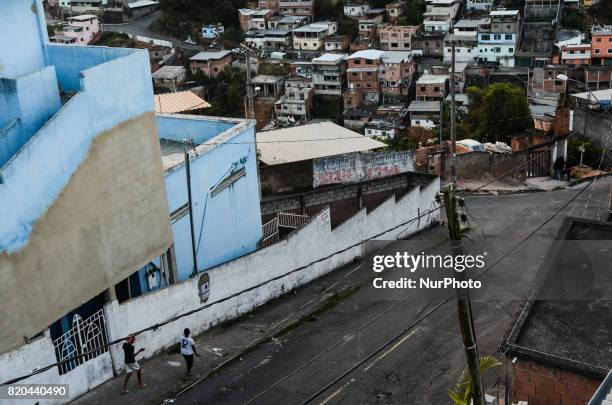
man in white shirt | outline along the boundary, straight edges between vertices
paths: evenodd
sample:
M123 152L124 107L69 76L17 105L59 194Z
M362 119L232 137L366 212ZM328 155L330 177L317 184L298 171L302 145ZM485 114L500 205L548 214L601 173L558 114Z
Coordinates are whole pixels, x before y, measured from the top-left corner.
M193 355L200 356L197 352L195 346L194 340L190 336L190 329L185 327L184 332L184 336L179 338L180 349L183 356L186 362L187 370L187 374L191 374L191 370L193 366Z

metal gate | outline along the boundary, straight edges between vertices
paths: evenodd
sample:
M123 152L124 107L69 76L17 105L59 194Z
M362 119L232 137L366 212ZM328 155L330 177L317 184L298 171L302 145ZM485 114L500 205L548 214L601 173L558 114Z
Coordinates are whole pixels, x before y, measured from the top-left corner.
M101 309L85 320L78 314L74 315L71 329L55 340L53 342L55 350L57 361L62 363L58 365L60 375L64 374L75 368L79 365L108 351L106 345L108 341L105 319L103 310Z
M547 149L543 150L534 151L530 152L528 156L527 169L527 177L539 177L550 176L551 172L551 157L552 149Z

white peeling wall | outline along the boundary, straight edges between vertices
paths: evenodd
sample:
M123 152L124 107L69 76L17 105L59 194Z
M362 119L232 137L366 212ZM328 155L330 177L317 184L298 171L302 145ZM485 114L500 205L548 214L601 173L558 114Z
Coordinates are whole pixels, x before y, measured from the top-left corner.
M64 375L60 375L57 366L42 373L22 381L18 384L69 384L69 396L71 400L85 393L113 377L113 368L110 353L107 352L77 367ZM19 376L26 375L39 368L56 362L55 352L48 329L43 336L20 348L0 355L0 382L4 382ZM56 404L67 402L63 400L22 400L18 401L19 405L33 405L37 403ZM13 405L16 401L0 400L0 405Z
M329 209L324 210L310 220L307 224L278 243L213 268L206 272L210 278L210 303L308 264L414 218L417 214L434 208L435 195L439 190L439 179L434 179L430 184L412 190L397 201L394 196L367 214L365 208L332 230L330 223ZM221 322L243 315L266 302L350 262L362 254L362 246L358 245L328 259L224 302L138 336L136 342L136 347L146 347L145 357L149 357L174 343L185 327L190 327L195 335ZM120 304L115 301L104 307L109 340L117 339L201 306L198 290L198 277ZM70 398L73 399L113 377L113 362L117 372L122 372L124 362L121 345L114 345L111 350L61 376L56 367L21 383L70 383ZM55 362L54 349L47 329L44 336L18 349L0 355L0 381L3 382ZM439 210L423 218L376 238L382 240L408 236L429 226L431 222L439 219Z
M207 303L216 301L315 261L411 219L421 213L434 207L435 194L439 191L439 179L435 178L429 185L412 190L396 202L394 196L369 213L364 209L332 230L329 220L329 209L325 210L296 232L290 234L288 238L270 246L208 270L210 281L210 296ZM241 316L266 302L350 262L361 255L362 247L357 246L342 253L283 278L181 319L152 331L145 332L137 337L137 346L147 347L146 357L175 343L185 327L189 327L195 335L221 322ZM117 339L203 305L198 294L198 277L153 293L119 304L115 301L106 307L109 336L111 340ZM423 217L378 238L382 240L408 236L429 226L431 222L439 219L439 210L428 217ZM113 350L117 365L121 368L123 357L120 346L116 345Z

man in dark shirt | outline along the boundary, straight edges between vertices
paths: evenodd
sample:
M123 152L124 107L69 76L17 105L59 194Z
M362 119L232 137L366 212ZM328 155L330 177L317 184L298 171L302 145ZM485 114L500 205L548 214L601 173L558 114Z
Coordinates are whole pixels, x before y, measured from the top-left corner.
M135 359L136 355L145 350L144 348L140 348L137 352L133 344L135 340L135 336L129 336L126 340L122 347L124 352L124 357L126 373L127 373L124 380L123 389L121 393L122 394L128 393L127 388L128 382L133 372L136 371L138 380L138 388L140 389L145 388L146 385L142 383L141 369L139 365Z

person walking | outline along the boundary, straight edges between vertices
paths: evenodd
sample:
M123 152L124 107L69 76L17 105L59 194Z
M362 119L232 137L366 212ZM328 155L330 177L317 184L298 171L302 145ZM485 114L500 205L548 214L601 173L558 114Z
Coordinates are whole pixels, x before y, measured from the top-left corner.
M191 371L193 366L194 354L199 357L200 356L197 352L194 341L190 336L190 329L185 327L184 334L179 339L180 349L183 356L186 362L187 374L191 374Z
M127 393L127 386L130 378L135 370L136 371L138 380L137 388L142 389L146 387L146 384L143 384L142 380L141 369L139 365L135 359L136 355L145 350L144 348L140 348L137 352L133 344L135 341L135 336L129 336L126 340L122 347L124 352L124 357L126 374L123 385L123 389L121 394Z
M557 180L562 180L562 175L565 171L565 161L562 155L556 159L556 160L553 165L554 173L554 179Z

